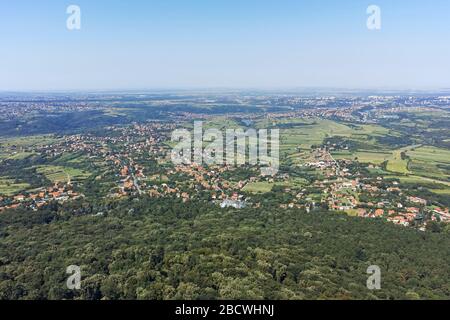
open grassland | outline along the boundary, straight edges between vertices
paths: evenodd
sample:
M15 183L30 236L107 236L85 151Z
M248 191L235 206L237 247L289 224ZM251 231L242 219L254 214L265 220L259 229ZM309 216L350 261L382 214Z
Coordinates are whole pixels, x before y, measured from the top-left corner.
M392 153L392 157L388 160L387 166L387 170L393 172L404 174L405 174L409 173L408 166L408 162L406 159L402 159L402 153L406 151L402 149L403 150L396 150Z
M15 183L15 180L7 177L0 177L0 194L3 195L10 196L18 193L21 191L27 190L30 186L29 184L25 183Z
M358 215L358 210L356 209L348 209L350 210L346 210L345 213L350 216L353 217L357 217Z
M33 152L0 152L0 159L11 160L21 160L33 155L35 155L35 153Z
M392 158L392 154L387 152L382 151L378 152L366 150L360 150L353 152L348 151L333 152L333 156L336 160L345 159L349 160L353 160L357 159L361 163L370 163L374 164L379 165L388 160Z
M430 162L421 161L417 161L411 160L409 166L409 170L415 174L420 176L427 177L434 179L444 180L444 181L449 179L448 170L444 170L439 168L436 163Z
M408 159L402 159L402 152L406 152L413 147L410 147L392 151L385 149L377 151L366 150L360 149L356 151L343 151L333 152L334 159L340 159L357 160L361 163L371 163L377 165L387 162L387 169L388 171L402 174L406 174L410 173L408 169Z
M302 126L283 129L281 131L280 143L282 151L287 150L295 150L296 148L305 149L309 149L314 145L321 144L327 137L331 137L336 135L341 136L350 136L353 130L348 126L329 120L318 119L314 120L310 120L302 122L297 122Z
M80 153L65 153L55 161L54 160L54 164L58 165L71 164L82 164L86 162L94 162L94 159L88 159L88 157Z
M308 159L308 154L312 146L322 144L328 138L335 137L339 137L365 145L368 150L357 150L357 152L347 153L336 153L337 159L350 159L359 158L361 162L371 162L378 164L393 158L391 150L381 150L377 142L377 137L398 136L399 134L383 127L378 125L348 125L325 119L287 119L274 121L266 120L258 122L258 127L284 126L288 125L289 127L281 129L280 140L280 153L283 159L288 160L294 164L303 162Z
M450 196L450 188L446 189L432 189L431 191L434 193L441 195L445 195Z
M16 148L25 147L40 146L52 143L56 141L57 140L54 136L50 135L39 135L37 136L18 137L12 138L0 138L0 146L7 148L15 146Z
M50 135L40 135L38 136L17 137L13 138L0 138L0 159L9 160L20 160L36 154L31 151L26 151L23 149L35 147L53 143L57 139Z
M421 176L413 175L409 175L405 176L395 176L395 178L398 178L401 182L405 183L420 184L427 184L432 183L436 184L450 187L450 182L446 181L439 180Z
M280 186L288 188L301 188L307 185L308 185L308 181L306 179L300 178L292 178L288 180L283 182L256 182L247 184L242 190L246 192L253 193L267 193L271 191L273 187L278 186Z
M246 185L243 189L244 192L255 193L267 193L271 191L274 185L274 183L264 182L256 182L254 183L250 183Z
M291 178L288 180L284 182L280 183L278 183L278 185L282 185L288 187L294 188L298 188L303 187L309 185L309 181L303 178L295 177L296 178Z
M113 117L124 117L128 115L130 114L128 113L135 111L139 111L139 109L137 108L124 108L116 107L113 107L105 109L103 111L105 115Z
M318 119L290 119L273 121L267 120L258 123L259 127L282 125L289 125L286 129L281 129L280 154L283 160L293 164L300 164L309 160L311 146L322 144L326 138L339 137L364 145L364 149L358 149L350 151L339 151L333 152L333 156L337 159L357 160L362 163L371 163L378 165L387 162L386 171L407 176L416 176L429 179L445 185L450 179L450 150L429 146L416 145L400 149L393 150L387 146L378 144L377 137L399 137L399 133L377 125L347 125L330 120ZM408 157L401 157L404 152Z
M66 183L70 181L78 181L83 180L90 176L90 173L86 172L82 170L68 167L48 165L47 165L37 167L37 172L44 175L46 178L55 183L58 182L62 182Z
M450 166L450 151L444 149L428 146L412 146L392 151L387 150L373 151L364 150L350 151L341 151L332 153L335 159L340 159L357 160L362 163L371 163L377 165L387 162L386 171L399 175L398 177L407 182L433 182L447 185L450 181L450 173L448 169ZM404 152L409 158L402 158L402 152Z
M446 164L450 164L450 150L443 149L430 146L424 146L408 151L408 155L414 160L432 162Z
M204 130L211 129L220 129L218 130L235 129L242 128L242 126L234 120L227 117L217 117L213 119L206 121L203 122L203 128Z
M412 174L444 181L449 181L450 177L450 151L445 149L435 147L427 146L416 148L408 151L407 154L410 157L409 170L414 173Z

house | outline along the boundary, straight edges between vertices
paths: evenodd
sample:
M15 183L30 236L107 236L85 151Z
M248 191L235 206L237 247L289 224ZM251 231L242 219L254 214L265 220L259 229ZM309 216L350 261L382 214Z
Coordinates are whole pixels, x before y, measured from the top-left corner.
M396 216L394 217L388 218L388 221L392 222L396 224L402 225L406 227L409 226L410 223L409 222L404 216Z
M413 203L424 205L426 206L427 204L427 200L416 197L408 197L408 201L409 201Z
M18 195L14 197L15 202L16 201L21 201L19 202L24 201L25 197L24 195Z
M374 212L375 217L382 217L384 214L384 210L382 209L379 209L375 210L375 214Z
M127 176L129 172L129 170L127 166L125 166L120 172L121 176Z
M407 210L407 212L411 213L418 214L420 213L420 209L415 207L408 207Z
M367 211L365 209L361 208L357 210L358 214L358 217L365 217L367 215Z

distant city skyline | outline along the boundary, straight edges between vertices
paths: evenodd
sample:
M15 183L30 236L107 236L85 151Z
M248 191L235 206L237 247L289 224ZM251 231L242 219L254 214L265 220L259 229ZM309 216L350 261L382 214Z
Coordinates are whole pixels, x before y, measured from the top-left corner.
M208 89L269 89L274 90L304 88L341 88L395 90L437 90L450 88L450 42L449 0L437 0L426 2L418 0L361 0L341 1L323 0L244 1L230 0L198 0L134 1L127 3L115 0L75 0L69 1L47 0L40 1L20 0L13 2L0 2L0 35L2 47L0 51L0 91L82 91ZM81 7L81 30L67 30L66 21L69 16L66 11L71 4ZM366 23L369 16L366 11L371 4L381 7L381 30L368 30Z

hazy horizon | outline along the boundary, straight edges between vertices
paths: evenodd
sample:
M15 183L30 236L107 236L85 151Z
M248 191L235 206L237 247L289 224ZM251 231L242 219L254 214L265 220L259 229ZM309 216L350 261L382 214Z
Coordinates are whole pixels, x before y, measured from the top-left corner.
M249 92L275 94L309 94L313 93L334 94L357 93L390 94L388 93L405 93L418 94L422 93L437 94L443 93L450 94L450 88L428 87L417 88L395 87L359 87L300 87L291 88L287 87L200 87L166 87L144 88L113 88L99 89L95 88L89 89L72 89L68 88L56 89L42 89L2 90L0 87L0 95L11 94L25 95L30 94L125 94L148 94L171 93L175 94L190 93L208 94L231 93L244 93Z

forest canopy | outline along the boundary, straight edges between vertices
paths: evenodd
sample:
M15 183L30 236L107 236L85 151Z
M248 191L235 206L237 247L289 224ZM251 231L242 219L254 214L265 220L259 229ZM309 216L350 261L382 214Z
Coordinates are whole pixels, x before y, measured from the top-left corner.
M450 295L449 273L450 237L447 229L439 233L423 232L397 226L378 220L353 218L341 214L317 211L309 214L302 210L279 210L246 208L221 210L209 204L173 202L169 205L163 201L144 197L138 201L131 199L112 204L107 208L98 208L81 204L52 205L37 213L21 210L10 211L0 215L0 299L7 299L436 299L447 299ZM371 264L380 266L382 274L382 288L376 292L366 289L367 269ZM70 265L80 265L82 273L81 290L68 290L66 268ZM98 215L98 210L104 210L106 214Z

